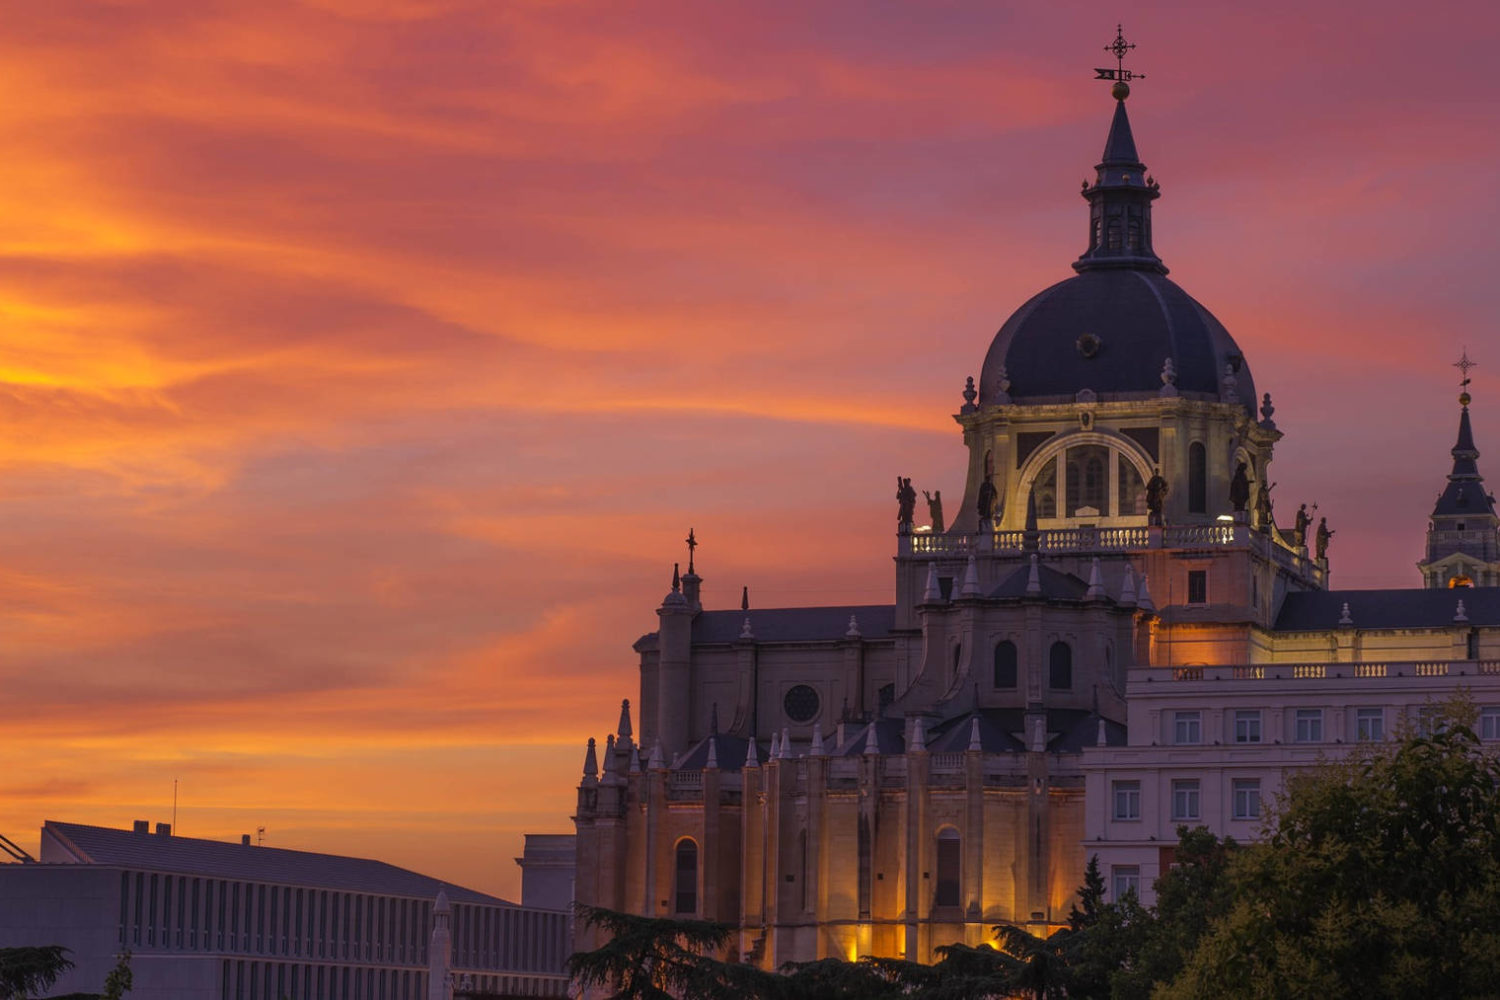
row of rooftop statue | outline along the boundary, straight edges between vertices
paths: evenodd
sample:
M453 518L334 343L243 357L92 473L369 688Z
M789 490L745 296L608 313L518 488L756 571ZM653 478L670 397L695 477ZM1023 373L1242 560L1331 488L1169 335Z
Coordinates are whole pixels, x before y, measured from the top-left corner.
M1146 485L1145 495L1149 526L1164 526L1163 508L1171 487L1157 467ZM913 532L917 496L910 479L897 476L898 532L904 534ZM1242 513L1249 509L1252 491L1246 462L1239 462L1230 483L1229 498L1235 512ZM1274 529L1273 505L1270 495L1276 484L1262 480L1253 492L1259 531L1269 533ZM992 525L998 512L998 493L991 476L986 476L980 487L977 503L977 512L981 525ZM943 533L945 529L941 490L923 493L928 507L931 533ZM1302 503L1296 513L1293 530L1293 544L1299 548L1305 547L1312 518L1306 503ZM1326 517L1321 517L1314 535L1316 559L1326 559L1329 542L1335 532L1327 527Z

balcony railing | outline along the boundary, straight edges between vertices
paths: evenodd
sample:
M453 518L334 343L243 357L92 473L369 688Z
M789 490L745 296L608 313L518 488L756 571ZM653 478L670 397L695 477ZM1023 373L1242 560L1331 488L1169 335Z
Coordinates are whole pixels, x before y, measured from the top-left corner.
M1246 681L1355 679L1366 680L1389 679L1400 677L1423 678L1458 676L1500 676L1500 660L1484 660L1267 664L1245 665L1188 665L1176 667L1148 667L1131 670L1132 680L1153 680L1167 677L1176 682L1213 682L1227 680Z
M1049 528L1036 531L1006 530L975 534L935 534L920 532L900 536L903 550L913 555L960 556L984 551L1016 554L1025 550L1028 537L1034 536L1037 550L1043 553L1121 552L1163 547L1174 548L1247 546L1257 537L1263 544L1267 538L1242 524L1171 525L1155 529L1142 526Z

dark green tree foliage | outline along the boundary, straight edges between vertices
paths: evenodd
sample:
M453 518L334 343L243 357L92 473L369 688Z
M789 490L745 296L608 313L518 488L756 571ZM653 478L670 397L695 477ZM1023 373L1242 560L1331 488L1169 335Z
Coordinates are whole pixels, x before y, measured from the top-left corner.
M1437 733L1364 749L1344 763L1326 766L1295 783L1269 839L1245 850L1229 872L1235 902L1217 921L1179 978L1161 997L1316 997L1320 1000L1385 997L1479 997L1500 995L1500 767L1468 726L1454 718Z
M726 946L734 929L728 924L697 920L642 917L589 906L578 907L578 919L605 932L609 940L595 951L575 953L568 958L568 972L581 987L599 986L612 991L610 1000L730 1000L734 998L771 995L776 977L753 967L719 962L711 956Z
M72 968L74 963L66 957L67 949L59 946L0 948L0 1000L24 1000L50 988L62 974Z

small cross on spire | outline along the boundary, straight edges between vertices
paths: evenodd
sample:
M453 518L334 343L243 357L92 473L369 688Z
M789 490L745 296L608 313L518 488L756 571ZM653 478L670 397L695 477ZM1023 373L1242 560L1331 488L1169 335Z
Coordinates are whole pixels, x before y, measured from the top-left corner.
M1459 399L1462 405L1467 406L1470 400L1468 389L1471 381L1469 370L1478 364L1467 357L1466 345L1459 360L1453 365L1461 371L1461 380L1460 385L1461 391Z
M694 574L694 553L698 543L696 542L694 530L690 528L689 535L685 541L689 551L689 563L688 574Z
M1117 36L1111 44L1104 47L1105 51L1116 57L1117 68L1095 68L1096 79L1115 81L1111 91L1116 100L1124 100L1130 93L1128 82L1134 79L1144 79L1146 75L1125 68L1123 62L1125 55L1136 47L1134 43L1127 42L1123 35L1123 26L1117 24Z

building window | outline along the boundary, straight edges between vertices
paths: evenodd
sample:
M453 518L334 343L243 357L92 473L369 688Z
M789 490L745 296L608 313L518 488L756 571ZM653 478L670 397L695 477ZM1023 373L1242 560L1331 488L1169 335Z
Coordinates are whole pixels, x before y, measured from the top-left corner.
M996 645L994 653L994 663L993 686L997 689L1012 689L1017 687L1018 679L1017 665L1018 661L1016 644L1009 640L1004 640Z
M1489 741L1500 740L1500 706L1487 706L1481 709L1480 718L1480 735L1482 740Z
M1356 712L1356 738L1361 741L1381 741L1384 737L1384 708L1358 708Z
M1135 251L1140 248L1140 243L1141 225L1138 219L1133 218L1129 220L1127 227L1127 250Z
M1174 717L1173 742L1177 744L1198 744L1202 742L1201 715L1200 711L1176 711Z
M819 714L820 702L819 696L813 688L807 685L800 684L792 687L785 693L783 702L785 713L790 720L797 723L807 723Z
M1131 821L1140 820L1140 799L1141 795L1140 782L1136 780L1123 780L1112 782L1113 816L1114 820Z
M868 817L860 815L857 830L859 915L867 918L871 912L873 886L872 881L873 857L870 822Z
M1257 710L1236 710L1234 714L1234 738L1236 743L1258 743L1262 742L1261 729L1261 712Z
M1109 219L1106 226L1106 248L1110 250L1120 250L1122 243L1121 221L1117 216Z
M1066 642L1056 641L1051 646L1049 656L1049 687L1055 690L1070 690L1072 686L1072 655L1071 648Z
M1207 604L1207 570L1190 570L1187 575L1187 604Z
M1466 658L1470 660L1475 660L1479 658L1479 635L1477 630L1471 630L1466 637Z
M1032 486L1032 496L1035 504L1037 517L1041 519L1056 518L1058 514L1056 461L1049 458L1037 474Z
M1202 442L1193 442L1188 449L1188 508L1190 513L1207 513L1207 485L1206 450Z
M1146 504L1145 485L1141 475L1135 464L1121 452L1117 455L1118 499L1118 513L1123 516L1145 516L1149 513Z
M1067 517L1094 517L1110 515L1109 492L1109 475L1110 449L1100 445L1085 445L1068 448L1066 454Z
M1260 817L1261 796L1259 779L1234 779L1232 783L1233 809L1233 818L1237 820L1254 820Z
M961 897L960 875L961 869L961 839L959 833L951 827L944 827L937 835L937 878L934 905L940 907L956 907L960 905Z
M1195 821L1200 819L1200 788L1198 779L1180 779L1172 781L1172 820L1177 821Z
M1138 899L1140 886L1140 873L1139 866L1131 865L1116 865L1111 868L1112 879L1113 899L1117 902L1122 900L1128 895L1135 895Z
M1323 711L1319 709L1297 709L1295 715L1295 742L1321 742L1323 738Z
M678 843L676 850L674 906L674 912L678 914L696 914L697 907L698 846L692 839L684 839Z

